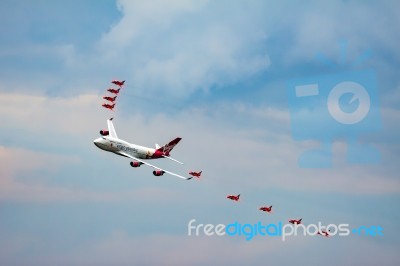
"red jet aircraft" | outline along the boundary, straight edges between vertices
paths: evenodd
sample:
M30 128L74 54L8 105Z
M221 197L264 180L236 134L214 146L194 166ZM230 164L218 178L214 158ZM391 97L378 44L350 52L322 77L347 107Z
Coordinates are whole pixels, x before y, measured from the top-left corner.
M117 97L118 96L113 97L105 96L103 96L103 100L104 99L113 103L114 103Z
M190 173L189 171L189 174L195 177L200 178L200 177L202 173L202 171L198 172L191 171Z
M297 220L293 219L288 221L290 222L288 223L295 224L301 224L302 219Z
M107 91L114 94L118 95L118 94L120 90L121 89L117 89L109 88Z
M329 231L320 230L322 231L320 233L319 230L317 234L327 237L329 237L330 236Z
M268 207L260 207L259 210L270 213L272 210L272 205Z
M125 80L122 81L114 80L110 82L120 87L122 87L124 84Z
M227 198L231 200L238 201L239 201L240 195L239 193L237 196L233 195L228 195Z
M103 107L111 110L114 111L113 109L115 105L115 103L111 105L109 104L104 104L102 105Z

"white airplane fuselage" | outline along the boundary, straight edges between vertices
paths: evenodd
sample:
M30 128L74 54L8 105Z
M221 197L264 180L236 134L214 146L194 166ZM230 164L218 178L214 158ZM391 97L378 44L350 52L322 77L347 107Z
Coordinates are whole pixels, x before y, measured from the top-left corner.
M130 163L131 167L139 167L144 164L155 169L153 172L153 176L161 176L165 173L171 175L187 180L191 179L193 177L186 177L164 169L146 162L146 159L151 159L166 158L170 160L174 161L180 164L184 164L177 160L170 157L170 153L173 148L180 142L181 138L178 137L161 147L156 144L156 148L150 148L130 143L118 138L114 127L112 122L113 118L107 119L108 130L101 130L99 134L103 136L94 140L94 144L99 148L106 151L132 159Z
M117 154L123 156L127 156L124 154L128 154L134 157L142 159L151 159L162 158L163 153L153 148L144 147L139 145L129 143L125 141L120 139L116 139L109 136L104 136L106 137L101 137L94 140L94 144L99 148L103 150Z

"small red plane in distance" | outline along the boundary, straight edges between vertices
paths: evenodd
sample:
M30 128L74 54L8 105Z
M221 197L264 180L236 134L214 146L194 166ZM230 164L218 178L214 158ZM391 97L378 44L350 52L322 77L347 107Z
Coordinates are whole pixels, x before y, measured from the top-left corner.
M268 207L260 207L259 210L270 213L272 210L272 205Z
M113 97L105 96L103 96L103 100L104 99L113 103L114 103L117 97L118 96Z
M115 102L114 104L110 105L112 104L104 104L102 105L103 107L111 110L114 111L113 109L115 105Z
M121 89L117 89L109 88L107 91L114 94L118 95L118 94L120 90Z
M321 235L322 236L329 237L330 236L329 231L320 230L322 231L320 233L319 230L317 234Z
M200 177L202 173L202 171L198 172L191 171L190 173L189 171L189 174L195 177L200 178Z
M288 221L290 222L288 223L295 224L301 224L302 219L297 220L293 219Z
M239 193L237 196L233 195L228 195L227 198L231 200L238 201L239 201L240 195Z
M124 85L125 81L126 80L121 81L117 80L113 80L110 82L120 87L122 87Z

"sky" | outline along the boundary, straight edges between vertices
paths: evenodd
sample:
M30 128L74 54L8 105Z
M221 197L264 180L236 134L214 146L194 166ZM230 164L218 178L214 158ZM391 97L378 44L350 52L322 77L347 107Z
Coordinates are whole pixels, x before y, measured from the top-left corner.
M399 175L400 61L400 18L398 1L189 1L177 0L127 1L58 1L0 0L2 22L0 29L0 194L0 265L258 265L267 263L273 265L399 265L400 180ZM304 223L349 224L352 229L361 226L381 226L384 236L351 235L347 237L291 237L284 241L276 237L256 237L249 241L242 236L188 236L188 221L196 219L196 224L275 223L302 218ZM202 178L187 181L171 176L154 177L148 167L132 168L129 160L98 149L93 143L109 117L114 117L114 124L119 137L132 143L152 147L157 143L163 145L179 135L183 139L173 150L172 157L184 162L182 166L171 161L158 160L151 163L183 175L192 170L203 170ZM353 125L342 125L332 118L339 114L327 112L328 97L336 85L349 80L356 82L369 92L370 108L365 119ZM101 108L102 98L113 79L127 80L118 98L114 112ZM309 101L293 96L295 86L310 83L319 84L321 94ZM353 103L344 94L339 103L345 114L354 113L364 102L362 97ZM258 207L273 205L273 214L259 212ZM241 201L233 202L226 199L227 194L240 194ZM304 154L319 147L325 148L307 159ZM365 147L351 154L352 147ZM373 148L375 157L366 148Z

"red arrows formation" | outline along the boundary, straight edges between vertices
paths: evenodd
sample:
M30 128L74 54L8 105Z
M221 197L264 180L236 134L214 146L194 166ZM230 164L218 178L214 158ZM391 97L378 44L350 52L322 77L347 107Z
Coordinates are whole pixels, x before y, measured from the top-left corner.
M115 103L117 97L119 93L121 88L124 86L125 80L121 81L117 80L112 80L111 83L114 84L119 87L118 89L112 88L107 89L107 91L115 95L114 97L110 96L103 96L103 99L109 102L111 103L103 103L102 106L103 107L111 110L114 111Z
M119 87L117 88L110 88L106 90L115 96L114 97L110 96L102 96L104 97L102 98L110 103L104 103L103 102L102 107L115 111L113 109L115 106L116 99L120 91L123 87L125 82L125 80L121 81L117 80L112 80L111 83ZM264 212L271 213L272 211L272 205L270 206L264 206L259 208L259 210ZM236 195L229 195L228 194L227 199L238 202L240 198L240 194ZM291 219L290 218L289 223L296 225L300 224L302 223L302 219ZM192 171L188 173L194 177L200 178L201 177L202 171L198 172ZM318 232L319 235L328 237L330 236L328 231L321 231L323 232ZM132 167L139 167L141 163L135 162L131 163Z
M263 206L259 208L259 210L264 212L271 213L272 211L272 205L270 206ZM239 200L241 195L239 194L237 195L229 195L225 198L238 202ZM302 224L302 218L301 218L297 220L295 219L290 219L288 222L295 225ZM322 231L317 233L322 236L328 237L330 236L329 231Z

